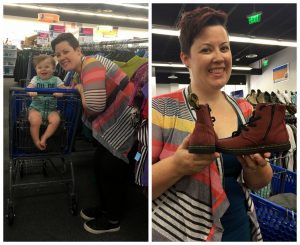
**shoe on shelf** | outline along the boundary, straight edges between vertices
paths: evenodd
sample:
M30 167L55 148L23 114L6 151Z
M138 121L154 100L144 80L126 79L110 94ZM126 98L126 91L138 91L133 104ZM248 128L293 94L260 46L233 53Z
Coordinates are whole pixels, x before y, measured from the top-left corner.
M84 222L84 229L89 232L93 234L101 234L111 232L116 232L120 230L120 223L119 221L115 221L113 222L109 221L105 215L101 216L100 216L92 220Z
M99 216L100 216L106 212L102 210L98 207L92 207L90 208L84 208L80 211L80 215L84 220L89 221L94 219Z
M291 145L290 146L289 138L285 123L285 105L281 104L264 103L256 104L256 108L252 116L247 124L243 125L239 131L233 132L232 137L223 139L217 139L216 146L218 152L240 155L244 155L269 152L282 152L290 149Z
M198 105L194 107L194 108L196 112L196 118L195 127L190 137L189 145L187 150L191 153L207 154L212 153L216 151L215 145L217 136L216 135L213 127L213 123L215 119L214 117L211 117L210 113L211 109L210 109L208 104L204 104L206 105Z

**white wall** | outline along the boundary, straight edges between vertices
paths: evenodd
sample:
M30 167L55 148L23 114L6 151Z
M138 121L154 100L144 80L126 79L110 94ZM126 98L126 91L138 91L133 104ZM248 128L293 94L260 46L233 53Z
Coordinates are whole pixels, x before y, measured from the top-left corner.
M39 32L43 31L48 32L50 23L41 22L36 19L32 18L21 17L4 15L3 18L2 29L2 33L3 39L8 38L13 43L11 44L17 45L20 49L20 42L26 38L24 37L29 37L35 35ZM118 32L118 37L112 39L131 39L135 37L142 38L148 38L148 29L143 29L131 28L119 27ZM77 23L75 18L74 22L59 22L54 24L62 25L66 25L66 32L71 32L75 34L79 32L79 26L84 27L96 28L98 26L93 24L83 23ZM95 34L96 32L95 30L93 40L95 42L99 42L103 40L110 40L113 38L104 38L100 36Z
M274 92L278 90L282 92L286 91L297 91L297 75L296 71L297 67L296 56L296 48L289 47L280 51L269 57L269 63L268 67L264 69L262 75L257 75L247 76L247 85L226 85L222 90L229 94L233 91L239 90L243 90L245 96L253 89L259 89L263 92L268 91L274 91ZM281 65L289 63L289 80L276 83L273 83L272 69ZM156 95L170 92L176 90L174 84L156 84ZM181 88L181 84L177 84L177 89ZM257 66L257 64L253 64L250 66Z
M289 91L296 91L297 87L297 75L296 71L297 67L296 56L297 49L292 47L288 47L280 51L269 57L269 63L268 67L264 70L262 75L258 76L250 76L250 81L249 85L250 90L255 88L255 90L259 89L263 92L268 91L274 91L274 92L278 90L282 92L286 90ZM281 65L287 64L285 63L289 63L289 76L288 80L279 82L277 83L273 83L272 69Z

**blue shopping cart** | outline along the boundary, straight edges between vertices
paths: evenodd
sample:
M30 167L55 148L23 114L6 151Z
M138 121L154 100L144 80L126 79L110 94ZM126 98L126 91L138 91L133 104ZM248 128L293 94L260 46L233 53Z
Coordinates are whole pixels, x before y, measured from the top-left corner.
M44 187L63 184L67 186L70 197L70 210L73 215L77 214L78 204L78 200L75 190L75 184L74 171L71 156L72 148L74 141L77 126L81 112L81 101L76 89L49 89L27 88L10 88L9 119L9 196L7 200L7 212L6 216L9 226L13 224L15 216L15 208L14 197L18 189L27 189ZM63 96L56 98L57 102L57 107L61 120L59 127L54 134L47 141L47 148L43 151L37 149L31 137L30 130L30 125L28 119L28 109L31 102L31 98L26 92L36 92L41 96L52 96L53 93L63 93ZM47 119L43 119L43 123L40 129L40 134L47 128ZM40 175L42 178L35 178L29 179L34 175Z
M288 209L273 202L267 199L269 197L277 194L284 193L292 193L296 194L296 173L290 171L281 167L277 166L271 164L273 171L273 177L271 183L260 191L251 194L254 203L257 216L259 222L262 235L264 241L296 241L297 237L297 214L292 210Z

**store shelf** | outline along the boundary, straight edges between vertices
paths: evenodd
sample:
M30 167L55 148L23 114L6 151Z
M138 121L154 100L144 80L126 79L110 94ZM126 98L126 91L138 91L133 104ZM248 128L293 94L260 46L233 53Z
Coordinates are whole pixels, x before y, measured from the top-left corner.
M14 69L16 63L17 55L17 50L16 46L10 45L4 45L3 54L3 71L4 77L13 77Z

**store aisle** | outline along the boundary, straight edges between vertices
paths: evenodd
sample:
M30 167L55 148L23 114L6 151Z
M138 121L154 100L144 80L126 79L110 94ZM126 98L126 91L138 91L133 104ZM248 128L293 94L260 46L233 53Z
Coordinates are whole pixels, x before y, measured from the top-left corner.
M148 201L136 185L130 182L128 197L126 202L127 210L124 215L120 231L101 235L94 235L87 232L83 229L83 221L79 215L73 216L70 214L68 206L68 196L66 192L56 192L51 193L47 190L39 193L35 191L30 191L26 192L26 196L15 198L15 209L16 215L14 224L9 227L4 217L4 241L148 241ZM95 180L93 174L93 151L75 152L72 156L74 167L79 200L79 209L84 206L94 206L97 202L97 193L95 187ZM9 87L17 85L11 79L4 79L4 172L4 214L5 212L8 190L9 162L8 147L8 109ZM78 141L76 145L76 150L87 146L85 142ZM88 146L91 150L93 146Z

